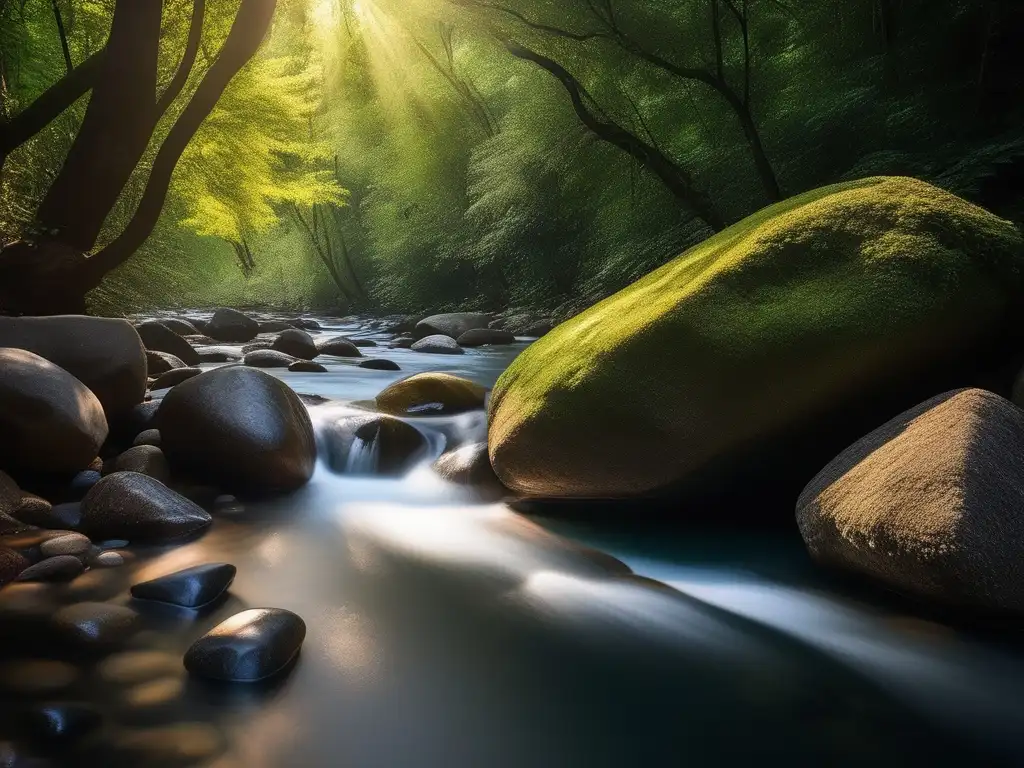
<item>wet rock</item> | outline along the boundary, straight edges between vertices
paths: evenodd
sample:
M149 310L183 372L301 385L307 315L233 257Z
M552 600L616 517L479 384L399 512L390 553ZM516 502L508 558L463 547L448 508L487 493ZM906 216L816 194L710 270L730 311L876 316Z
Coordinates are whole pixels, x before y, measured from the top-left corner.
M125 320L80 316L60 316L56 317L0 317L0 346L28 350L50 361L81 381L99 400L109 421L115 419L143 400L146 384L146 370L145 351L137 331Z
M197 367L187 367L172 370L158 376L149 389L155 391L172 387L188 379L200 374L203 371ZM197 365L199 361L197 354Z
M1024 585L1017 573L1024 554L1020 512L1024 505L1024 412L996 394L978 389L965 389L941 394L899 415L847 448L810 482L797 501L797 523L813 559L827 566L860 574L898 592L955 608L986 612L1024 614Z
M327 368L320 364L312 361L304 360L299 360L288 365L288 370L294 372L317 373L324 373L329 372Z
M107 475L87 495L82 503L81 531L93 539L123 538L133 541L161 541L186 537L202 531L213 521L210 515L199 506L164 485L157 479L140 473L125 471Z
M361 353L354 343L346 337L339 336L331 338L317 341L316 346L319 354L341 357L362 357Z
M0 349L0 463L7 467L45 473L73 472L88 466L107 437L108 427L101 402L78 379L40 356L20 349Z
M392 371L401 370L400 366L393 361L385 358L371 358L360 362L359 367L366 369Z
M149 429L143 431L138 434L133 442L133 446L146 446L146 445L159 447L161 442L161 438L159 430L155 429Z
M408 471L427 447L426 439L416 428L401 420L385 414L368 414L343 418L325 426L322 432L327 463L336 472L359 474L400 475Z
M187 367L185 363L179 358L169 353L153 351L146 351L147 372L149 376L159 376L173 370Z
M161 401L147 401L134 407L113 426L116 436L126 442L132 440L139 434L149 429L154 429L156 414L161 404Z
M434 470L443 478L454 483L478 486L490 489L499 489L503 488L492 467L489 460L486 443L475 443L444 454L433 465Z
M305 484L312 475L316 457L316 445L308 412L294 392L277 378L256 369L237 366L208 371L173 388L165 398L160 413L160 427L164 451L172 466L192 469L195 474L218 484L226 483L250 492L291 490Z
M352 338L350 340L352 344L359 348L365 348L374 347L378 346L376 341L371 339L361 338Z
M49 539L40 544L40 551L43 556L48 558L65 555L81 555L89 551L92 545L91 539L79 533L69 532Z
M72 555L60 555L53 557L49 557L27 568L18 575L17 582L66 582L75 578L83 572L85 568L80 558Z
M139 617L136 612L123 606L97 602L82 602L62 607L55 612L52 618L52 627L65 644L79 650L103 650L115 647L127 641L139 628Z
M399 336L392 340L392 342L388 345L393 348L410 348L415 343L416 339L411 336Z
M184 319L176 318L167 318L157 321L176 334L182 337L194 336L200 334L199 330L193 322Z
M185 654L184 663L189 673L201 677L224 681L253 682L268 678L284 670L298 654L306 633L306 625L300 617L287 610L272 608L249 609L232 616L195 642Z
M29 561L20 553L5 546L0 545L0 588L15 580L19 574L29 567Z
M296 328L291 323L283 321L273 320L271 321L264 321L259 323L259 333L278 333Z
M265 349L247 352L243 358L244 365L259 368L285 368L298 361L294 357L275 350Z
M288 321L294 328L306 330L321 330L321 325L315 320L307 318L296 318Z
M485 314L464 312L433 315L428 317L417 323L412 335L418 339L422 339L434 335L443 335L455 339L470 330L487 327L489 322L489 316Z
M464 354L463 350L452 337L441 335L432 335L421 339L412 344L410 349L417 352L435 354Z
M223 308L217 310L209 322L204 332L213 338L221 342L240 343L248 342L255 338L259 332L259 323L234 309Z
M170 468L162 450L158 446L148 445L135 446L120 454L114 461L112 467L112 472L134 472L150 476L165 484L171 476Z
M199 350L200 359L202 363L221 363L234 362L240 360L241 356L233 353L217 350Z
M165 325L156 321L147 321L137 327L137 331L147 350L151 351L168 353L180 359L188 366L198 365L199 357L197 353L189 343L180 335L171 330Z
M39 527L48 528L54 530L74 530L79 526L81 519L81 502L66 502L59 504L53 505L47 519L40 520ZM40 523L47 523L44 525Z
M302 330L293 328L279 333L272 343L271 349L305 360L311 360L319 354L318 349L310 335Z
M44 528L66 527L61 524L59 518L53 514L53 505L48 501L32 494L25 494L22 499L13 516L24 523L33 526Z
M376 404L380 411L394 415L432 415L454 413L482 409L485 403L486 389L472 381L449 374L429 372L415 375L394 383L377 395Z
M508 331L486 328L481 328L468 331L457 338L457 343L463 347L476 347L486 345L505 345L514 343L516 339L514 334Z
M214 346L218 345L217 339L201 334L196 335L188 335L184 337L193 347ZM199 354L203 350L196 350Z
M242 345L240 349L243 356L248 353L260 350L269 350L272 346L273 342L269 340L257 340L250 343Z
M35 705L27 708L19 713L15 719L22 734L35 745L42 747L65 746L80 740L97 729L102 723L103 718L98 709L87 704L72 702L56 702Z
M68 491L64 498L71 501L80 501L88 491L101 477L101 473L92 469L87 469L76 474L72 479L68 487Z
M39 695L52 694L68 688L78 680L79 673L75 666L61 661L42 659L14 659L0 665L0 686L8 690L22 694Z
M125 558L122 552L110 551L105 551L97 554L89 559L89 563L90 567L101 568L109 568L121 566L125 564Z
M223 563L214 563L192 567L148 581L133 585L130 593L135 599L156 601L188 608L198 608L209 604L221 596L230 586L236 575L236 569L234 565Z

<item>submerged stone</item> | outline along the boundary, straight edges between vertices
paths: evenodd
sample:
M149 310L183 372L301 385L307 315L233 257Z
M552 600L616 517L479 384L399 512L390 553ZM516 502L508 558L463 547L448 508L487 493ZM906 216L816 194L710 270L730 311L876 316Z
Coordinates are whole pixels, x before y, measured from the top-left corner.
M221 596L229 587L236 575L236 569L234 565L223 563L214 563L192 567L132 586L131 594L135 599L156 601L188 608L199 608L212 602Z
M306 625L298 615L284 609L261 608L247 610L233 616L196 641L189 649L184 658L185 667L191 674L216 680L238 682L254 682L268 678L284 670L298 654L306 633Z

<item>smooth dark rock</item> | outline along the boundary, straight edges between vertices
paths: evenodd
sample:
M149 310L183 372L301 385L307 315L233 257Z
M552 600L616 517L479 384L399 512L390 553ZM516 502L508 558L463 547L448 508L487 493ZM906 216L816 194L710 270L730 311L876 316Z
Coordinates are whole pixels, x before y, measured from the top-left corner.
M264 321L259 323L259 333L277 333L296 328L291 323L284 321L279 321L273 320L271 321Z
M74 501L80 501L91 488L101 477L101 473L91 469L78 472L72 479L69 485L67 499Z
M200 360L198 354L189 343L180 335L158 321L147 321L137 327L137 331L147 350L168 353L180 359L188 366L198 365Z
M401 420L385 414L368 414L343 418L324 426L322 433L327 463L336 472L357 474L400 475L412 468L427 446L426 439L416 428ZM360 456L353 452L364 452Z
M306 330L321 330L321 326L316 320L305 318L296 318L288 321L294 328Z
M184 337L201 334L199 330L193 322L184 319L176 318L167 318L157 321L179 336Z
M294 392L277 378L255 368L234 366L208 371L173 388L164 399L159 418L163 449L172 466L186 468L218 485L226 483L244 491L287 491L304 485L312 475L316 457L316 444L308 412Z
M115 424L113 430L115 434L126 442L132 440L140 433L155 428L155 418L161 404L160 401L148 401L139 404L132 408L129 413Z
M243 359L243 364L251 367L262 368L286 368L296 361L297 363L297 358L275 350L263 349L246 353Z
M69 502L53 505L41 498L32 496L26 496L16 513L17 519L28 525L54 530L58 529L62 530L73 529L78 526L81 516L81 502Z
M311 360L319 354L318 349L310 335L304 331L293 328L279 333L272 343L271 349L306 360Z
M56 702L34 705L20 712L16 718L20 731L35 745L45 748L68 745L77 741L99 728L103 719L100 711L91 705L75 702Z
M322 340L318 340L316 344L319 354L341 357L362 357L361 353L354 343L346 337L340 336Z
M461 347L476 347L486 345L504 345L514 343L516 339L514 334L510 332L502 330L486 328L479 328L470 330L458 337L457 342Z
M0 347L12 347L30 351L48 360L80 380L100 400L108 420L115 419L143 399L146 386L146 371L145 350L136 330L126 320L79 316L57 316L53 317L0 317Z
M75 578L83 572L85 568L80 558L72 555L59 555L42 560L27 568L19 574L16 581L25 582L65 582Z
M193 675L222 681L253 682L268 678L284 670L299 652L306 633L306 625L300 617L287 610L272 608L249 609L233 616L196 641L185 654L184 663L187 670Z
M160 375L153 383L149 389L155 391L172 387L203 372L199 367L187 367L172 370ZM199 361L197 354L197 365Z
M320 364L309 360L299 360L288 365L288 370L294 372L317 373L324 373L329 372L327 368Z
M454 483L495 488L502 488L501 483L494 472L489 460L486 443L475 443L444 454L433 465L434 470L443 478Z
M464 313L449 313L429 316L416 324L412 334L419 340L433 335L444 335L455 339L470 330L478 328L487 328L490 316L480 313L462 312Z
M48 558L65 555L82 555L89 551L92 545L91 539L81 534L69 532L49 539L40 544L40 551L43 556Z
M101 403L77 378L36 354L20 349L0 349L0 465L40 473L74 472L86 467L97 454L108 433L108 426Z
M236 575L236 569L234 565L223 563L215 563L196 566L131 586L131 594L135 599L156 601L188 608L199 608L212 602L222 595L230 586Z
M20 553L5 546L0 546L0 588L15 580L20 573L30 566L29 561Z
M240 359L240 355L230 353L218 350L199 350L200 359L202 363L219 363L234 362Z
M177 357L169 353L154 351L146 351L147 372L149 376L159 376L173 370L187 367L184 361Z
M159 447L151 445L139 445L131 448L117 456L112 465L112 472L134 472L150 476L165 484L171 476L170 467L163 452Z
M119 645L131 637L139 628L139 615L134 611L125 607L107 603L89 602L81 602L60 608L53 615L51 625L61 639L69 645L82 650L105 649Z
M433 335L422 338L411 345L410 349L416 352L438 354L464 354L463 350L458 344L454 338L443 335Z
M212 521L210 515L196 504L167 487L153 477L135 472L125 471L115 473L103 478L87 495L82 503L81 531L94 540L122 538L132 541L159 541L186 537L205 529Z
M374 347L378 346L376 341L371 339L361 338L350 338L351 343L355 346L359 348L365 348Z
M385 358L370 358L359 363L359 367L366 369L392 371L401 370L400 366L393 361Z
M234 309L223 308L217 310L207 325L204 332L211 337L222 342L241 343L251 341L259 332L259 323Z
M161 442L161 438L159 430L155 429L148 429L139 433L133 442L133 446L143 446L147 445L159 447Z

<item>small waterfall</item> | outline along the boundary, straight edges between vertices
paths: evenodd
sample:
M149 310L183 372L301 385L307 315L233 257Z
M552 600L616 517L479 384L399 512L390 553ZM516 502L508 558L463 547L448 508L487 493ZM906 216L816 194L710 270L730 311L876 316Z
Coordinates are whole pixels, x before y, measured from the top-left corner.
M379 462L379 443L376 432L373 437L367 440L357 435L353 440L345 466L345 472L355 474L373 474L377 469Z

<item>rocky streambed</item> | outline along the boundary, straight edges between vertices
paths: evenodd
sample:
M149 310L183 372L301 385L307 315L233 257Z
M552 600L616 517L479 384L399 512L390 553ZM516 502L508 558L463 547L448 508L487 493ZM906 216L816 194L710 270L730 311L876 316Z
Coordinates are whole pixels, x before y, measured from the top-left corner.
M33 366L65 366L97 400L79 390L63 421L41 422L38 410L9 424L33 426L17 438L45 437L29 468L23 451L6 453L13 479L3 480L0 616L0 765L413 766L719 765L757 758L801 764L1020 764L1023 718L1016 703L1024 662L1011 633L962 632L815 570L793 532L621 526L521 515L509 507L483 452L486 391L530 339L454 340L459 352L438 354L407 346L402 329L373 319L251 317L242 331L209 325L209 312L137 319L149 352L149 378L135 382L123 360L132 343L120 324L105 328L104 352L83 369L88 343L68 344L69 327L36 334L43 363L21 362L34 380ZM96 406L110 417L106 437L95 421Z

